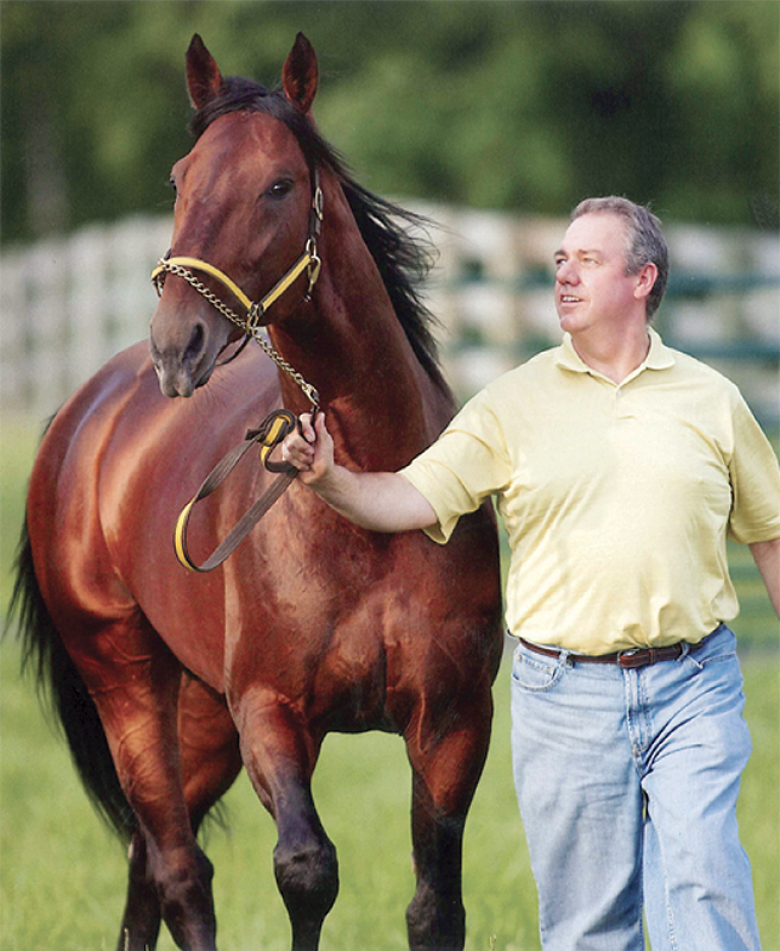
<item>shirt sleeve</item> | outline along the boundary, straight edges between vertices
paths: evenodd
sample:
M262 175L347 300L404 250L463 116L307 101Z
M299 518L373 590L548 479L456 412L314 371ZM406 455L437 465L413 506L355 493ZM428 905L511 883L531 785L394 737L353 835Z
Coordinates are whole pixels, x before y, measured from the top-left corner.
M400 472L430 503L439 521L425 532L434 541L444 544L449 540L461 515L475 511L487 497L502 490L510 483L510 462L500 421L493 407L488 392L482 391L464 406L436 442Z
M734 447L729 466L732 489L732 507L729 524L729 536L738 543L749 544L780 538L780 467L774 450L743 399L740 395L733 411Z

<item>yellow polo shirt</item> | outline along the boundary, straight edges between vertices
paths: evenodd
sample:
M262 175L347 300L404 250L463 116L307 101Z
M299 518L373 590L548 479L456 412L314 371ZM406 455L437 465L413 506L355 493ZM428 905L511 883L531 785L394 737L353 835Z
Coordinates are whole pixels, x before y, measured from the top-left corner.
M780 537L780 469L774 452L736 387L710 367L665 346L653 330L648 359L619 385L589 368L578 356L567 334L560 347L544 352L489 385L462 409L438 441L401 472L432 505L439 523L427 532L436 542L446 543L461 515L475 510L486 497L495 494L512 552L505 596L509 633L540 643L594 655L641 646L663 646L683 640L696 642L738 614L738 603L727 569L726 536L747 544Z

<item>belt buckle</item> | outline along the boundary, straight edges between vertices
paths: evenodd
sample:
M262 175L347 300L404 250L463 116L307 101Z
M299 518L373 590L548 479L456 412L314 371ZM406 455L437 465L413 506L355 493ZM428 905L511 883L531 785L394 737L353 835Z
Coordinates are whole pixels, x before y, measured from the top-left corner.
M632 648L618 653L618 663L621 668L628 669L636 669L643 666L647 663L644 658L639 656L641 654L646 654L647 648Z

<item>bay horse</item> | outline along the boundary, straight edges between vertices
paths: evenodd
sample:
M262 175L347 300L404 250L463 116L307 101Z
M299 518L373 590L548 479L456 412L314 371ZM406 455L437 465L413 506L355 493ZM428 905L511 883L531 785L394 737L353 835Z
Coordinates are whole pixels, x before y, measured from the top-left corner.
M360 187L318 132L310 112L318 84L317 58L307 38L298 34L277 89L223 74L197 34L185 55L195 145L172 169L176 197L171 250L158 269L162 295L151 321L150 339L120 353L75 393L53 419L42 441L31 477L15 591L25 655L49 689L88 795L129 843L129 880L118 948L133 951L154 948L163 920L178 947L199 951L217 946L211 865L195 838L202 821L245 767L256 793L277 824L274 871L291 922L293 949L315 949L338 890L337 854L318 817L309 784L326 733L380 730L403 735L412 772L412 829L416 890L406 914L410 948L462 948L465 932L461 871L463 825L488 751L494 681L503 647L495 519L486 507L465 518L448 546L436 546L421 533L375 534L351 526L295 481L230 558L214 572L189 571L177 562L171 538L179 511L208 471L252 422L283 406L297 415L310 408L311 392L297 378L314 382L342 464L364 470L396 470L433 441L454 412L453 398L438 368L428 316L412 278L422 250L401 210ZM199 551L213 547L272 478L262 465L244 462L192 516L191 545ZM251 310L255 329L265 324L279 367L253 345L229 362L225 357L246 330L227 319L234 306L264 297L274 305Z

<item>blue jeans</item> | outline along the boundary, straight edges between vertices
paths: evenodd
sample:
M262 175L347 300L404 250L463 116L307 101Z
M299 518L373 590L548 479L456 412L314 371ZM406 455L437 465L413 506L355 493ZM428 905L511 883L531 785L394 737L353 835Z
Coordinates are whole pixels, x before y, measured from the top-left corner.
M735 809L742 772L752 751L749 733L743 717L742 679L733 632L722 624L696 652L632 671L615 665L572 664L569 657L549 658L518 645L512 672L513 757L516 789L539 895L540 927L544 951L644 951L642 916L643 905L653 951L759 951L750 863L739 841Z

